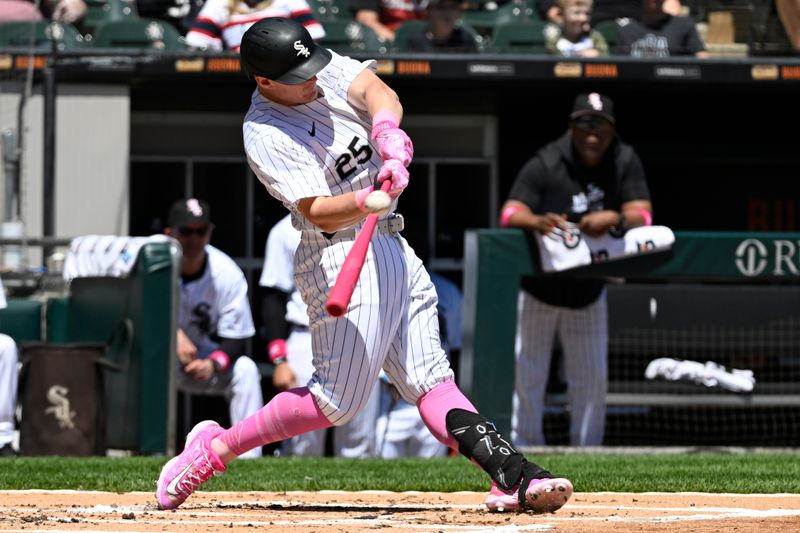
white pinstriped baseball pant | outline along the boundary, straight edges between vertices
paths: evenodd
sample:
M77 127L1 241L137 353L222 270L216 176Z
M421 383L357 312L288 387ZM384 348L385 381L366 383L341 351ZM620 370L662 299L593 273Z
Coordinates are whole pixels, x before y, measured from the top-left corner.
M18 373L17 363L18 359L18 351L15 341L7 335L0 334L0 447L12 442L14 435L14 413L16 405Z
M515 351L516 362L515 385L512 406L512 441L519 446L539 446L545 444L543 425L544 402L553 346L557 335L561 342L570 414L570 444L578 446L602 445L605 426L605 396L607 387L608 326L606 292L605 288L599 298L588 306L577 309L548 305L521 289L518 301L518 321Z

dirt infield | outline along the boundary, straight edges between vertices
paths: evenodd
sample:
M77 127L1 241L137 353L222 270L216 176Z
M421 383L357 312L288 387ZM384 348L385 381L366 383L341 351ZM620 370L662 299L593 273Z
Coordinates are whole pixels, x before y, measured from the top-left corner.
M156 510L152 494L63 491L0 491L0 532L107 531L198 533L212 531L252 531L255 527L284 533L389 531L393 532L530 531L575 532L704 532L800 531L800 495L717 495L694 493L667 494L653 493L576 493L568 505L553 515L495 514L487 512L482 505L484 495L475 493L309 492L265 493L200 492L177 511Z

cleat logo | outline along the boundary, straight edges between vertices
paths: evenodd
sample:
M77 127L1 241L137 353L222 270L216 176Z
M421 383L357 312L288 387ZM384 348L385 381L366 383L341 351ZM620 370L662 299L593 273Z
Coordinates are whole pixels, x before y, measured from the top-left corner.
M191 462L167 485L166 491L169 495L178 496L177 488L180 482L183 478L191 469L193 465Z

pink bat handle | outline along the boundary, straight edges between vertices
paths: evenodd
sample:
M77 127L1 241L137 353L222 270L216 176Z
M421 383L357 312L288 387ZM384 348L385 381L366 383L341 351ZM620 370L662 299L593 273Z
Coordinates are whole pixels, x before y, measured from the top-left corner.
M356 238L352 247L346 257L336 281L328 296L325 307L329 314L334 317L340 317L345 313L361 272L372 235L378 219L377 214L369 214L366 218L361 230ZM387 192L391 186L391 179L386 179L381 185L381 190Z

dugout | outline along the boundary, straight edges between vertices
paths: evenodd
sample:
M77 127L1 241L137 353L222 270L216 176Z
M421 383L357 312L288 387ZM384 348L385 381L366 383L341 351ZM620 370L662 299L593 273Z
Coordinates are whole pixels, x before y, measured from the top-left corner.
M794 445L797 441L797 422L800 417L800 279L800 235L795 233L677 232L673 250L576 268L558 275L612 277L609 287L609 380L606 442L619 444ZM494 419L502 431L510 431L511 395L514 385L514 343L517 314L517 294L521 277L541 274L535 242L520 230L467 230L465 241L464 305L464 334L459 381L466 394L487 417ZM645 380L644 370L650 360L662 356L753 369L757 381L752 393L741 394L688 382L670 382ZM548 394L547 402L551 413L564 405L564 394Z
M9 335L18 342L43 340L49 343L107 342L123 320L129 319L132 327L130 356L126 357L128 341L123 333L109 348L107 357L122 367L120 372L106 370L104 374L108 448L126 450L139 454L157 454L170 453L175 441L175 396L172 392L173 358L177 317L178 276L180 261L180 248L175 242L146 243L139 251L135 265L127 277L96 277L76 278L71 282L68 295L32 299L10 298L8 307L0 312L0 331Z

